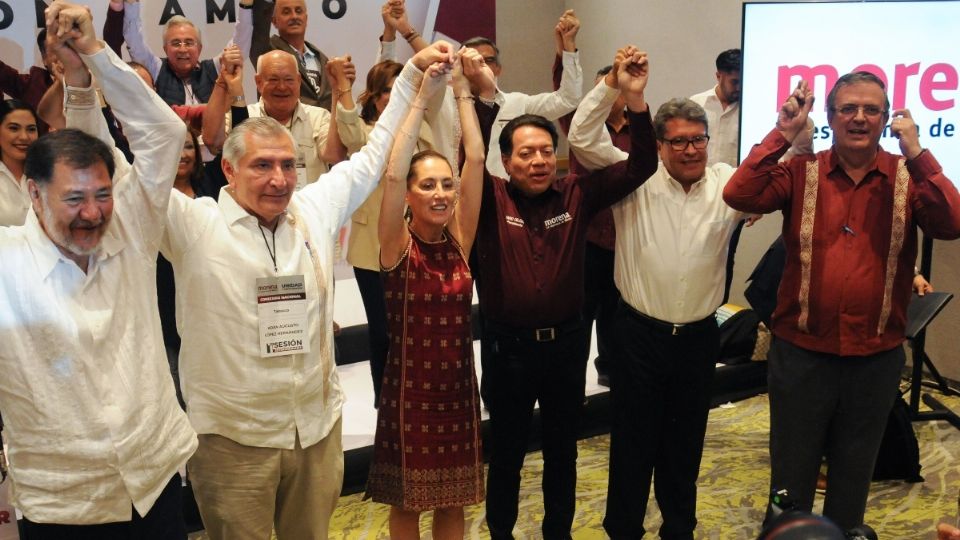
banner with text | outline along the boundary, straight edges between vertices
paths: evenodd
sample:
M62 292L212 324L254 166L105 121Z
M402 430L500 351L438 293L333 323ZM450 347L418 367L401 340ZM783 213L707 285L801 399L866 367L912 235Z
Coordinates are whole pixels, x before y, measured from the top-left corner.
M814 143L817 151L829 148L833 135L826 118L826 96L839 76L855 70L871 71L885 81L892 110L908 108L919 128L921 144L932 151L950 178L960 183L960 153L956 152L960 117L958 69L960 65L960 50L955 41L960 30L960 1L941 1L840 2L814 3L745 3L743 10L743 54L740 159L774 127L779 107L801 78L809 82L814 92L816 101L811 116L815 126ZM886 128L880 144L890 152L900 153L898 141Z

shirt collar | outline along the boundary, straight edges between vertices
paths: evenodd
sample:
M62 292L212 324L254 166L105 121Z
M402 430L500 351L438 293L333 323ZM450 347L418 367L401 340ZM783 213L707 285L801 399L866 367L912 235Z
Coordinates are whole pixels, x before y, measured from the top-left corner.
M19 179L15 178L13 174L5 164L0 160L0 175L9 177L14 183L17 183L19 188L22 192L26 192L26 177L24 173Z
M218 199L218 204L227 224L231 226L245 219L252 220L253 225L259 223L258 218L238 204L228 186L223 186ZM285 212L284 217L290 214Z
M47 235L40 224L35 212L31 209L27 214L24 226L27 239L31 251L35 258L40 275L47 278L56 266L59 260L65 259L59 249Z
M535 200L545 196L546 195L551 192L562 193L562 190L559 185L563 178L556 178L545 191L538 195L532 197L521 191L511 179L507 179L506 186L508 192L512 198L517 198L517 197L529 200Z
M688 195L703 185L708 175L710 170L709 166L705 168L704 175L698 180L692 184L689 192L685 192L681 183L672 177L661 161L660 167L661 169L661 175L666 185L677 192L686 195Z
M295 121L292 122L290 127L297 121L308 121L306 109L303 105L303 103L298 101L296 105L295 109L291 118ZM266 112L265 105L262 96L258 102L260 110L261 116L268 116Z
M881 167L882 163L881 158L884 157L884 154L889 155L882 148L878 148L878 151L864 179L866 179L872 175L875 171L886 176L891 176ZM831 146L831 148L826 157L829 172L840 171L845 176L847 176L846 172L842 168L837 154Z
M28 212L24 226L28 242L36 260L37 266L41 275L45 278L51 274L60 261L69 264L76 264L64 255L43 229L33 209ZM102 261L114 256L123 249L124 243L115 233L116 223L111 222L101 240L96 252L91 257L88 272L93 269L98 260Z

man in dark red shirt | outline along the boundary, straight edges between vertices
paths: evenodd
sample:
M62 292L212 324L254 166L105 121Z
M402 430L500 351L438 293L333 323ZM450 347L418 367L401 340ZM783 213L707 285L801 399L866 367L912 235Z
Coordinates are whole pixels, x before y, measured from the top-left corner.
M584 394L585 370L589 344L589 330L582 320L584 258L587 229L594 215L639 187L657 168L655 138L644 94L648 73L646 55L639 53L626 59L618 76L626 98L632 130L630 159L586 175L556 178L557 133L552 123L537 115L523 115L508 122L499 139L503 163L510 181L486 175L476 245L480 305L485 317L484 339L489 341L492 357L483 376L492 429L491 459L487 488L487 522L492 539L510 538L517 518L519 482L535 402L539 400L544 462L544 517L542 526L544 538L569 538L575 507L576 473L576 441ZM485 79L473 81L482 90L477 108L482 127L488 133L498 110L485 99L492 96L496 86L489 73Z
M776 163L805 126L814 95L803 81L780 109L777 125L752 151L726 186L723 199L734 209L758 214L782 210L786 262L773 319L773 340L769 368L771 481L773 489L786 489L802 510L811 511L821 456L826 456L830 475L823 513L848 531L862 523L874 463L905 360L902 345L917 249L917 226L933 238L954 239L960 236L960 194L930 152L921 148L917 128L907 109L893 111L890 132L898 138L902 156L888 153L878 146L891 112L883 81L871 73L857 72L841 76L827 98L827 118L834 137L832 149Z
M27 73L20 73L14 68L0 60L0 92L12 98L19 99L29 104L36 112L40 101L46 91L53 83L52 70L52 63L57 61L52 55L48 57L46 49L46 30L42 29L37 36L37 43L45 67L31 66ZM47 132L48 128L47 124L38 119L38 130L41 135Z

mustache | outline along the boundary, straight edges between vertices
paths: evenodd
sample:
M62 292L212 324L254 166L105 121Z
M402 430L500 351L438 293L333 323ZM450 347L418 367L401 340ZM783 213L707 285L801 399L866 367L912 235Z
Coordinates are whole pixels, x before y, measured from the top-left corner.
M105 224L105 220L101 215L101 218L94 220L78 219L73 221L70 225L70 229L77 229L84 228L89 229L96 228L101 226Z

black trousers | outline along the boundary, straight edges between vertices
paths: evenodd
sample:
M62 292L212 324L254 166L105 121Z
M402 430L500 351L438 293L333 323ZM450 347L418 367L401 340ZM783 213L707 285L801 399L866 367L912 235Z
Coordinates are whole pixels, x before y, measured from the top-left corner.
M615 317L620 297L619 292L614 282L614 252L587 241L585 260L585 290L583 314L588 330L596 320L597 345L598 355L594 361L598 374L609 375L612 358L615 354L616 342Z
M26 518L21 521L20 530L22 540L185 540L187 535L182 512L181 477L178 472L170 481L145 516L140 516L134 508L131 521L91 525L68 525L35 523Z
M368 342L370 354L369 360L374 393L374 407L378 407L382 381L389 348L389 339L383 286L379 272L355 267L354 272L366 315L368 327Z
M719 350L719 331L713 316L675 330L670 326L641 316L622 303L616 319L621 352L613 366L611 389L613 414L607 504L603 525L610 538L642 538L645 531L643 524L652 478L656 499L664 521L659 533L662 539L692 539L697 520L695 515L698 477L711 395L712 382Z
M779 339L774 339L769 356L768 377L771 423L770 440L771 488L788 490L790 497L802 510L810 511L813 504L816 481L822 457L827 457L828 484L823 513L846 531L862 523L876 458L892 405L897 395L901 370L906 360L902 346L868 356L845 357L806 350Z
M484 375L491 426L491 442L486 503L486 520L493 540L513 538L512 531L517 519L520 474L527 449L535 403L539 400L544 467L542 486L544 499L543 538L548 539L569 539L575 510L577 449L576 444L583 407L585 374L589 343L589 332L583 324L575 322L574 327L558 334L554 341L538 342L531 338L520 338L487 326L484 336L490 347Z

